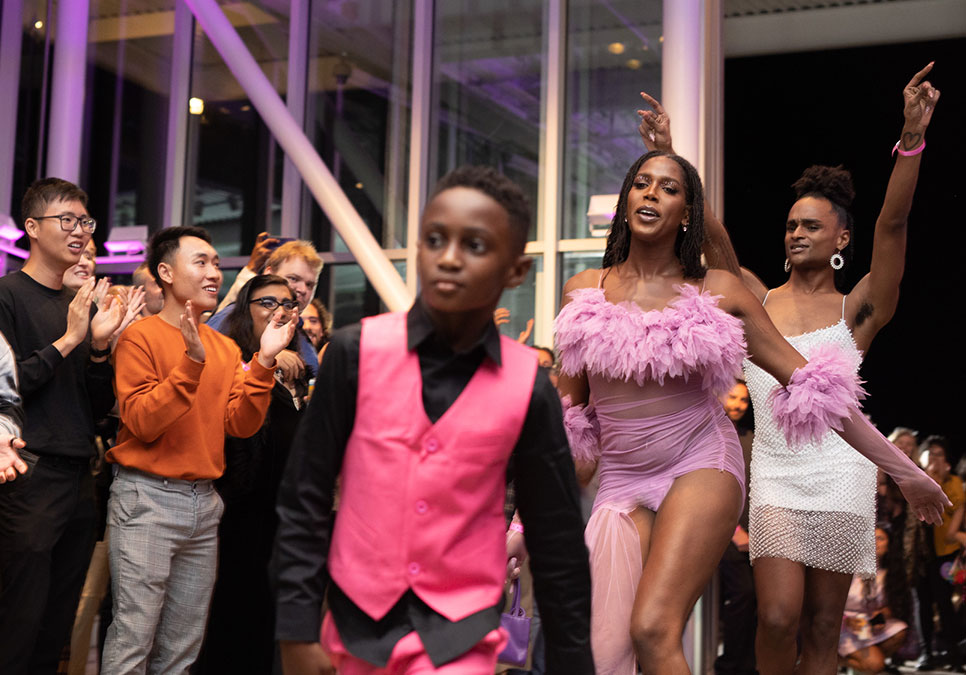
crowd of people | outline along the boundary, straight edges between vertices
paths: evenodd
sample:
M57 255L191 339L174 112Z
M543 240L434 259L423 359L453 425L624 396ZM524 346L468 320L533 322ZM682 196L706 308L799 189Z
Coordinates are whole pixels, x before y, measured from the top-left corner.
M842 168L810 167L799 180L785 227L787 283L770 290L739 264L723 225L705 204L699 173L672 148L670 120L658 101L646 95L640 130L647 151L630 166L620 191L601 266L566 281L553 349L526 347L533 321L516 340L500 335L500 295L524 281L533 262L524 254L531 209L519 188L492 168L462 167L439 181L421 217L416 255L421 289L410 311L383 314L331 333L331 316L313 295L323 262L310 242L259 235L249 263L222 299L220 259L205 229L183 225L156 232L129 286L97 279L86 193L55 177L34 182L21 205L31 255L0 283L0 505L0 673L54 673L64 660L86 662L91 614L100 611L102 673L493 673L504 656L509 630L500 626L507 579L532 578L535 655L525 663L532 673L687 673L682 635L696 601L718 569L724 604L720 673L831 673L841 665L879 673L903 658L962 667L963 610L952 603L957 574L966 575L963 487L946 440L900 428L887 440L861 413L860 357L895 311L904 264L906 228L928 126L940 94L926 79L931 63L906 85L899 151L876 228L871 271L852 289L839 288L836 274L851 257L851 179ZM585 524L579 486L594 482L597 496ZM103 593L80 593L110 576Z

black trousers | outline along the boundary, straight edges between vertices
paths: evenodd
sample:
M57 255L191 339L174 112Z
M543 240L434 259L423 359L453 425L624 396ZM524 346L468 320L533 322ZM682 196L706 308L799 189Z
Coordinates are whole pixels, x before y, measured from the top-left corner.
M926 575L917 586L924 652L928 654L933 650L932 644L934 635L938 638L936 647L940 650L945 649L952 652L954 663L959 661L956 651L958 642L964 638L964 627L952 604L952 585L941 577L941 567L944 563L954 561L959 551L943 556L937 556L928 561L926 568ZM933 622L933 606L934 602L938 611L940 622L940 630L936 633Z
M757 609L753 575L748 553L739 551L733 543L729 544L718 566L721 598L719 619L723 642L723 653L715 660L714 667L716 675L754 675L756 671L755 648L755 638L757 623Z
M95 517L92 477L88 460L42 456L21 450L21 455L30 467L27 473L8 483L0 485L0 673L7 675L48 675L56 672L63 647L68 643L94 543Z

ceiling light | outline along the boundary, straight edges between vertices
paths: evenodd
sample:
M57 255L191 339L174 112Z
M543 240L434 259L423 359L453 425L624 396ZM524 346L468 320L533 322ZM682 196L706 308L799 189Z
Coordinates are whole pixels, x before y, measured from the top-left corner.
M625 51L625 47L623 43L619 42L614 42L609 44L607 48L610 53L616 55L620 55Z
M203 114L204 110L204 101L200 98L193 97L189 99L189 113L193 115L199 115Z
M641 68L642 64L641 60L634 58L630 58L626 63L626 65L629 69L636 70Z

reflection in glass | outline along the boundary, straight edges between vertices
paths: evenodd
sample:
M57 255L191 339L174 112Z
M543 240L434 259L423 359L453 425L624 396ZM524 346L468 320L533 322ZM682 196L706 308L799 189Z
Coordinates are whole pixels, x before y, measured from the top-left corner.
M280 211L281 151L222 58L204 33L197 30L193 52L191 96L203 101L203 113L189 115L189 141L185 221L207 228L221 257L248 254L259 231L277 231ZM285 95L289 30L287 3L244 5L244 12L226 7L226 12L246 46L280 94Z
M564 253L561 256L561 277L562 281L561 286L568 280L575 275L587 269L595 269L601 267L603 253L599 250L594 252Z
M537 258L523 283L515 289L505 289L501 297L497 307L509 309L510 313L510 321L499 326L500 333L516 340L527 327L527 322L535 317L535 296L536 280L538 272L542 271L542 258ZM533 332L526 340L526 344L533 346Z
M173 41L171 30L174 3L161 2L156 11L144 13L124 1L91 0L88 40L87 116L83 182L103 227L98 227L97 240L104 240L114 226L148 225L151 232L160 227L163 214L164 185L162 178L165 161L168 101Z
M324 266L320 280L318 294L332 314L334 329L357 323L366 317L386 312L387 308L381 302L377 294L358 264L333 264ZM392 262L399 274L404 277L406 272L406 261L398 260Z
M409 140L411 0L397 2L368 3L365 8L354 2L313 2L310 29L306 129L318 152L359 214L385 248L406 246L406 205ZM309 209L311 237L320 250L347 251L345 245L313 200Z
M461 164L479 164L492 166L516 182L535 205L537 197L541 102L541 76L543 41L543 3L538 0L519 0L514 3L480 3L467 0L449 0L435 3L433 83L433 112L430 134L432 140L430 184ZM530 239L536 236L532 228Z
M588 204L592 195L618 193L628 166L645 150L637 132L638 118L635 111L643 106L637 92L644 91L660 97L662 0L568 0L566 124L562 221L560 237L566 239L591 237L587 220Z

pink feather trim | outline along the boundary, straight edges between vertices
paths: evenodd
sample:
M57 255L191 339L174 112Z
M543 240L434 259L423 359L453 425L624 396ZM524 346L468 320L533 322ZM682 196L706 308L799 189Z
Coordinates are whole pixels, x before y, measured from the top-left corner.
M574 460L589 462L596 461L601 455L599 440L600 430L596 415L592 405L571 405L571 396L564 396L561 400L564 412L564 427Z
M809 363L795 370L787 386L776 388L768 398L776 421L792 448L811 441L818 441L831 429L842 430L844 420L849 417L851 408L858 406L858 400L867 396L857 372L860 363L851 355L834 345L822 345L811 351Z
M640 385L651 379L663 384L665 378L701 376L704 387L716 393L728 391L740 375L742 362L747 354L742 321L717 308L717 297L688 284L676 287L680 294L662 310L643 311L633 302L614 304L606 300L602 289L594 288L577 289L570 294L572 301L563 307L555 321L555 344L560 352L562 372L571 376L584 372L627 381L634 380Z

